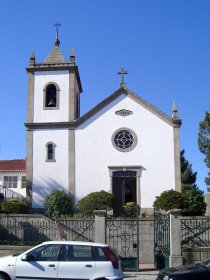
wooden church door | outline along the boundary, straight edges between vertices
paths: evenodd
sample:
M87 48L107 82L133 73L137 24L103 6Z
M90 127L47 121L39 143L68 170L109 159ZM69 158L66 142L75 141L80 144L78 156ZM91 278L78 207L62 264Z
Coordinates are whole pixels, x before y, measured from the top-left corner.
M112 185L112 189L114 196L115 194L116 202L116 206L114 210L115 214L119 214L120 213L123 206L128 202L137 202L136 187L136 172L134 171L115 171L114 173L113 171Z

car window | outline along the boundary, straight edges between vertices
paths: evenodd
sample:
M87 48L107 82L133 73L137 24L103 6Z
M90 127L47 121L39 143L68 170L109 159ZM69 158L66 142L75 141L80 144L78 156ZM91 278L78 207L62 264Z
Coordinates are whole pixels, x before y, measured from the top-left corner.
M57 244L53 244L51 245L45 245L35 249L36 250L31 251L28 255L32 255L34 256L36 261L57 261L57 260L61 245Z
M92 248L91 246L81 245L66 245L66 250L65 255L63 260L66 261L91 261L93 260L92 255Z
M105 253L105 250L100 247L94 247L95 253L95 260L98 261L108 261L108 259Z

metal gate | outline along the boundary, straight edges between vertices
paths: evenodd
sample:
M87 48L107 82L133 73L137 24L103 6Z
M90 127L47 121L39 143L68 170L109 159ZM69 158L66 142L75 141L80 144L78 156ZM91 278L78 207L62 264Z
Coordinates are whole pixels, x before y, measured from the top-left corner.
M169 267L170 244L170 219L169 215L164 214L160 213L157 209L155 209L154 214L154 257L155 267L159 269L163 269L164 268Z
M124 271L139 271L139 221L138 217L128 218L121 217L119 218L106 218L106 243L108 243L121 258L122 262L122 266Z

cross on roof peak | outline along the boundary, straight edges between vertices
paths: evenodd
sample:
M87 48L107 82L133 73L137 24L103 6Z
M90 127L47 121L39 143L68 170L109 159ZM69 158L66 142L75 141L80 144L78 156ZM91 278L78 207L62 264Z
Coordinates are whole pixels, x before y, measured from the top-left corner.
M125 85L124 76L124 75L129 73L126 71L125 71L122 67L121 69L118 73L120 76L121 74L122 80L120 84L121 87L125 87L126 83Z
M59 47L60 43L59 39L58 38L58 33L59 27L62 25L57 21L54 25L56 29L56 35L55 46Z
M58 21L53 25L56 27L56 31L58 31L58 30L61 25Z

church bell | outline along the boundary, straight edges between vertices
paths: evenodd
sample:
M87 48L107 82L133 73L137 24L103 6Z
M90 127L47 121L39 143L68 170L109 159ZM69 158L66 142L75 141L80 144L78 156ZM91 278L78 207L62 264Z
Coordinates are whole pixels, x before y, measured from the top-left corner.
M56 106L55 99L53 98L51 98L49 104L48 102L48 106L52 107Z

